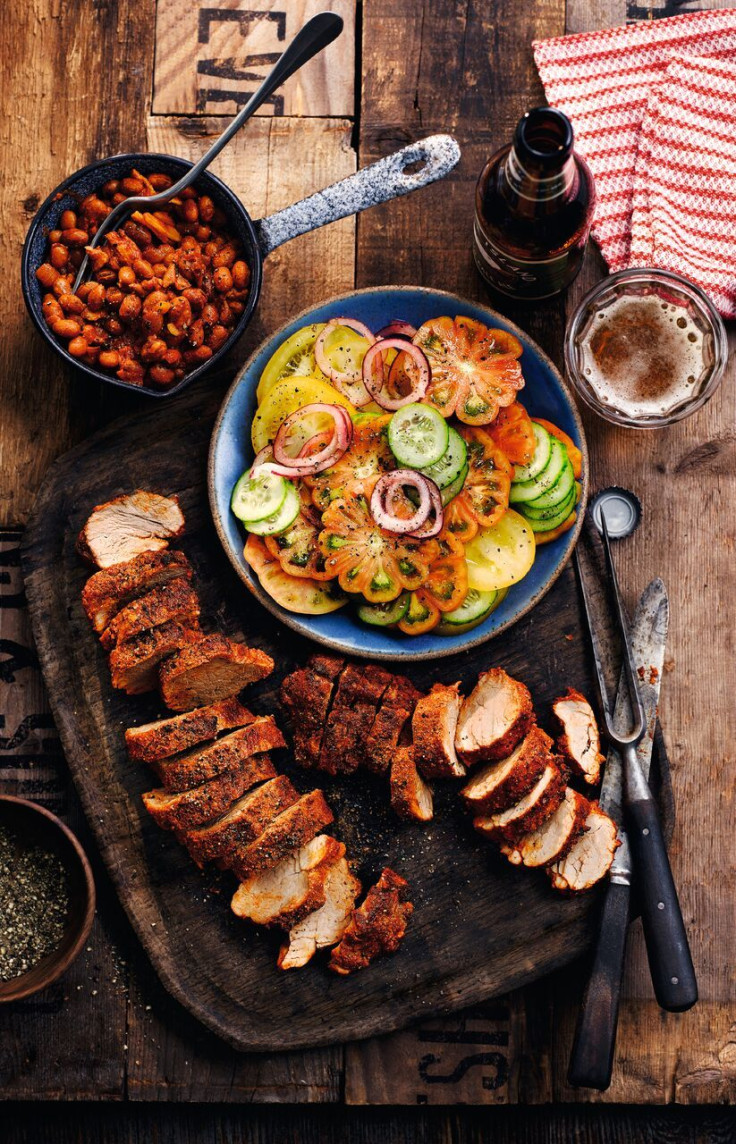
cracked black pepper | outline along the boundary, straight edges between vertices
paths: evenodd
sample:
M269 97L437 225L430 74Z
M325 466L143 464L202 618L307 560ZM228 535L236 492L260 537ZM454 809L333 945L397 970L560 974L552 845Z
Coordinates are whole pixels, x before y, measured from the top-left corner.
M5 981L15 978L29 970L59 946L62 938L69 905L68 881L62 864L56 855L39 847L25 845L16 834L0 825L0 980Z

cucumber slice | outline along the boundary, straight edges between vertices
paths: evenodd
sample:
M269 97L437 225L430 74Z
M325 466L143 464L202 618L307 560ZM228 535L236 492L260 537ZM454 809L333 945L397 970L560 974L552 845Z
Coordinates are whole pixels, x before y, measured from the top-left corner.
M568 459L556 483L550 488L532 501L526 502L522 505L522 509L528 507L535 510L558 506L568 499L575 483L574 473L572 465Z
M287 482L284 477L273 473L267 464L258 468L253 476L249 476L250 469L243 474L234 487L231 499L231 509L236 517L247 524L267 519L279 511L287 497Z
M361 620L374 626L385 627L394 625L404 618L409 608L410 596L409 592L404 592L396 600L381 604L370 604L366 603L358 607L358 615Z
M447 450L449 441L449 427L445 419L430 406L419 403L412 403L401 408L393 415L388 428L388 439L391 450L400 466L417 470L427 468L440 460Z
M469 470L467 462L461 471L453 482L449 485L442 489L440 494L443 506L447 506L463 489Z
M514 481L519 482L525 482L533 479L540 475L549 461L551 449L551 436L544 427L533 421L532 426L535 439L535 450L531 461L526 466L516 466Z
M456 429L448 426L448 445L440 460L434 464L419 470L423 475L433 480L441 490L451 485L457 478L463 469L467 469L467 448L465 442Z
M441 634L454 634L470 630L482 622L495 608L499 594L499 590L485 591L470 589L462 603L451 612L445 613L437 630Z
M527 520L545 520L556 515L567 505L575 506L576 490L573 484L573 488L565 499L555 505L539 507L531 504L526 504L519 506L519 512L522 513Z
M559 506L539 511L548 515L538 516L525 515L525 519L533 532L547 532L559 527L575 509L576 499L575 492Z
M300 496L295 487L290 481L286 481L286 496L278 511L262 520L246 522L247 529L252 533L259 536L276 535L286 531L293 523L300 512L301 504Z
M509 499L512 504L530 502L549 490L557 482L568 459L567 453L563 444L557 438L550 438L550 456L544 470L534 479L522 483L512 482Z

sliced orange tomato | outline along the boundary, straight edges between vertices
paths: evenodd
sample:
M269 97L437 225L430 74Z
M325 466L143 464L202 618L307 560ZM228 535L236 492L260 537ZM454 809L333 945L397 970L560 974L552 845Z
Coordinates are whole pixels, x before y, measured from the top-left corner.
M524 407L516 399L509 406L500 409L496 420L487 428L494 442L514 465L526 465L531 461L535 448L535 441L532 420Z
M559 526L555 529L547 532L541 532L535 534L536 545L538 546L555 540L559 537L563 535L573 527L577 519L577 513L573 510L566 520Z
M335 611L347 604L347 599L339 590L335 582L329 583L320 582L312 578L296 577L284 572L278 560L272 556L262 538L250 534L244 549L244 558L257 576L261 586L278 605L288 611L300 614L313 615L327 614Z
M532 420L543 427L551 434L561 441L565 446L571 463L573 468L573 472L576 479L580 479L582 472L582 453L573 442L569 435L549 421L541 418L533 418Z
M302 508L294 523L284 532L278 535L265 537L265 544L271 556L278 560L284 572L298 578L309 578L319 581L325 581L334 578L334 573L325 570L324 557L319 547L317 540L322 527L320 515L313 505L307 488L303 484L300 489Z
M467 446L469 468L464 487L457 499L465 500L470 511L479 525L486 528L491 527L501 518L508 507L511 481L514 470L513 466L486 430L474 426L461 428L460 432Z
M413 340L427 357L431 371L431 380L424 399L447 418L454 413L465 424L488 424L495 419L500 408L510 405L525 382L518 361L523 349L518 339L506 331L487 327L481 323L467 317L440 317L426 322L418 331Z
M442 612L449 612L458 607L466 597L468 589L467 572L464 545L453 533L444 528L437 538L440 553L430 567L428 576L422 588L431 596L437 608Z
M398 628L407 635L417 636L432 630L438 626L442 618L442 613L436 602L427 590L420 589L411 594L407 611L404 617L398 622Z
M444 529L452 534L465 544L472 540L477 534L479 525L469 500L464 491L459 494L446 506L444 514Z
M322 520L323 528L318 539L319 547L325 558L325 570L337 578L344 591L362 594L371 603L381 603L396 599L402 591L418 589L427 579L431 565L439 556L439 546L435 540L421 540L381 529L374 520L365 497L350 495L334 500L324 512Z
M368 497L379 477L396 466L388 443L387 426L391 419L389 414L360 421L354 428L353 438L349 448L335 465L313 477L304 478L311 489L313 502L321 510L327 508L332 500L343 495L362 495Z

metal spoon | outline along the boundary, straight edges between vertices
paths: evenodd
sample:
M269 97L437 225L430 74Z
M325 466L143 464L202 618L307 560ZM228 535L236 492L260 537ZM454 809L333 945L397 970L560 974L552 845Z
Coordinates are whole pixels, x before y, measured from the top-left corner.
M104 236L134 210L142 208L147 209L164 205L196 181L238 131L275 90L318 53L336 39L343 29L343 19L334 13L324 12L312 18L299 32L281 56L255 93L205 154L181 179L166 190L151 196L131 196L114 208L101 223L87 250L96 248ZM90 258L85 254L72 288L76 292L84 279Z

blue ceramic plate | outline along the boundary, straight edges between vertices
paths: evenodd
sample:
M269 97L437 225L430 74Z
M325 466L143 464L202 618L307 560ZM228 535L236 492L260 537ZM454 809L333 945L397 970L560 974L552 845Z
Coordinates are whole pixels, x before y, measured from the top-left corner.
M221 407L210 446L208 482L211 508L218 535L233 566L248 588L278 620L318 643L344 653L374 659L416 661L447 656L476 645L504 631L537 604L557 578L572 553L580 531L588 490L588 456L580 417L558 371L542 351L521 330L494 311L446 292L424 288L390 286L348 293L302 313L280 329L253 354L232 385ZM524 346L521 362L526 384L521 397L531 415L549 419L570 435L583 453L583 493L576 527L555 541L539 547L533 568L522 582L510 589L503 603L484 623L467 633L446 637L431 633L413 637L361 624L350 607L323 616L303 616L283 611L261 588L256 577L243 559L245 532L228 507L233 485L252 460L250 427L256 404L255 393L263 369L276 348L299 327L345 315L358 319L375 331L398 317L417 327L438 315L466 316L513 332Z

